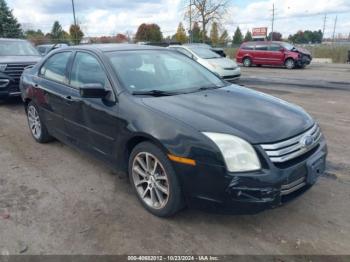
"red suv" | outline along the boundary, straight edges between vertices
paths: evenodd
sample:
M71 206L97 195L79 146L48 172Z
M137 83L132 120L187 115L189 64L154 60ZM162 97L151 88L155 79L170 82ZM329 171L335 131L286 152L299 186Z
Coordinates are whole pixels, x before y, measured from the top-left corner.
M303 68L311 62L312 58L311 53L304 49L298 48L290 44L285 42L271 41L257 41L255 42L246 42L241 45L237 53L236 58L237 62L242 64L247 67L254 65L285 65L288 69L299 68Z

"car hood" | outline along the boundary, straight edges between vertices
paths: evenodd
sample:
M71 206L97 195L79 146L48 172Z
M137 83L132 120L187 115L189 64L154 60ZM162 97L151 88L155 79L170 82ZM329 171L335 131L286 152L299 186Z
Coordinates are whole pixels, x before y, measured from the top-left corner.
M16 63L35 63L41 60L42 57L40 56L0 56L0 63L9 63L7 64Z
M207 59L207 62L211 63L209 64L214 64L219 66L223 68L230 68L234 67L233 68L237 67L237 65L233 60L226 58L215 58L213 59Z
M298 52L303 54L311 56L311 53L307 50L303 48L299 47L296 48Z
M157 111L165 113L171 117L183 122L201 132L213 132L231 134L241 137L253 144L276 142L296 135L304 131L312 126L314 122L312 118L301 108L271 96L242 87L234 85L231 85L223 88L179 95L159 97L147 97L142 99L145 105Z

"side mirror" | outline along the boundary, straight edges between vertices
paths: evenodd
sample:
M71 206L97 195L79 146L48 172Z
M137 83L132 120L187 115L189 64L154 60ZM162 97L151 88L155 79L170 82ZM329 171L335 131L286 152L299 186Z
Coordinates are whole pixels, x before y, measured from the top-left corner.
M281 52L284 52L285 50L282 46L280 49Z
M85 84L79 88L80 96L84 98L104 98L108 95L109 91L104 89L104 87L99 83L92 83L90 84Z

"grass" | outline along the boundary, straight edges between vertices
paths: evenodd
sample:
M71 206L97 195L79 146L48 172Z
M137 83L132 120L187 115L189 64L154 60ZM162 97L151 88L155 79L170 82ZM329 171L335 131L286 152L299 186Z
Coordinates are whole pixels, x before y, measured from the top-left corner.
M341 46L336 46L328 45L330 46L323 45L319 45L321 46L306 46L305 48L311 52L313 57L316 58L331 58L334 64L335 63L345 63L347 62L348 54L348 50L350 50L350 46L345 46L347 45Z
M306 46L302 47L310 51L314 59L315 58L331 58L334 64L335 63L346 63L348 58L348 50L350 50L350 46L349 45L339 46L325 45L311 46L306 45ZM227 48L226 47L225 52L230 58L234 59L236 55L238 48Z

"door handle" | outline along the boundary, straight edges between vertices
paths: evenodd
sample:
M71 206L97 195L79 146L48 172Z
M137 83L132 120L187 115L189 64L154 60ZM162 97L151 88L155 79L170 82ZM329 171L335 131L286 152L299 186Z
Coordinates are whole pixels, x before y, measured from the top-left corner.
M76 98L69 95L67 96L65 96L65 100L69 103L77 102L80 100Z

